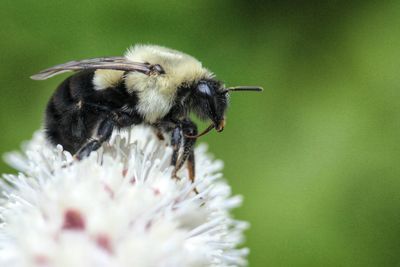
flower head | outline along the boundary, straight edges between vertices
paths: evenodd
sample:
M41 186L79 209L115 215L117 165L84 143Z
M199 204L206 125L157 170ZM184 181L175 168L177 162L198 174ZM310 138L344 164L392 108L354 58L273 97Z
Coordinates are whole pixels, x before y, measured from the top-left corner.
M47 267L70 266L77 267L174 266L240 266L246 264L247 248L236 248L243 240L242 232L247 227L247 223L235 220L230 215L230 210L241 203L241 197L231 197L230 188L221 176L222 162L214 160L207 154L205 145L196 148L196 182L189 181L185 168L178 173L181 180L171 179L172 168L169 163L172 152L166 141L159 141L148 128L134 127L133 130L114 134L112 140L88 158L75 163L71 155L59 146L55 148L47 143L42 132L38 132L31 141L25 144L23 153L11 153L6 156L7 161L19 171L19 175L4 175L5 181L1 183L3 194L0 214L2 223L0 229L0 266L40 266ZM195 187L200 193L194 193Z

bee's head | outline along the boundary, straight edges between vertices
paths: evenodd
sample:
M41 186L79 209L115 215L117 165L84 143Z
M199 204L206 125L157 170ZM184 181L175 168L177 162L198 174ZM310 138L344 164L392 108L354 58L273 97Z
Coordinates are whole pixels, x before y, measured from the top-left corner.
M208 128L201 133L195 136L192 136L193 138L202 136L210 131L214 128L219 132L223 131L225 124L225 114L228 104L229 92L236 91L262 91L261 87L246 86L242 87L235 87L225 88L220 81L213 79L203 79L193 85L191 96L191 107L194 112L200 119L205 120L209 119L213 122Z
M213 79L204 79L195 84L193 90L192 88L191 106L194 112L200 119L204 120L208 119L212 121L212 125L209 127L210 129L215 128L219 132L223 131L225 124L225 113L228 103L228 91L223 87L221 82Z

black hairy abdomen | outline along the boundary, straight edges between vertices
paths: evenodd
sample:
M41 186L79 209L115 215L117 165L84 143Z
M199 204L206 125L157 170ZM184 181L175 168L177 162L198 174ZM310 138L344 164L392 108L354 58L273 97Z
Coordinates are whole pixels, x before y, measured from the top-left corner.
M45 132L49 141L55 145L60 144L68 151L74 154L92 137L99 123L110 115L111 111L119 109L130 99L130 104L135 105L134 100L132 101L132 96L128 95L123 85L102 90L95 90L92 83L94 72L93 70L79 72L63 81L56 90L48 103L45 114Z

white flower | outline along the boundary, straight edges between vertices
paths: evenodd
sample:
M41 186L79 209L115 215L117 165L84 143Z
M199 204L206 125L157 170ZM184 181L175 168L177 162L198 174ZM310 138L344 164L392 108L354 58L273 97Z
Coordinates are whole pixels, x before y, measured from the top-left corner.
M169 164L172 151L165 141L159 141L148 128L135 127L132 131L115 133L110 143L80 162L73 162L71 155L60 147L55 148L46 142L42 132L36 133L32 141L25 144L23 154L11 153L6 156L7 161L21 172L17 175L4 175L6 182L1 183L4 196L1 201L0 254L0 266L15 267L35 266L48 267L128 267L232 266L246 265L247 248L236 248L243 240L242 232L247 227L247 223L235 220L230 215L230 210L241 203L241 197L231 197L231 190L220 174L222 163L210 158L204 145L196 148L196 180L194 184L188 180L186 170L179 171L180 182L171 178L172 168ZM194 193L195 186L199 194Z

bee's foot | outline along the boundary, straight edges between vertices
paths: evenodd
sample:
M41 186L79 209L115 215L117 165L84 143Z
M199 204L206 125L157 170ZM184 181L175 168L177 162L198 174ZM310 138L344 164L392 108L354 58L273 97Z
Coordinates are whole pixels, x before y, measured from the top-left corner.
M182 179L175 173L174 172L171 176L171 178L175 180L179 181Z

